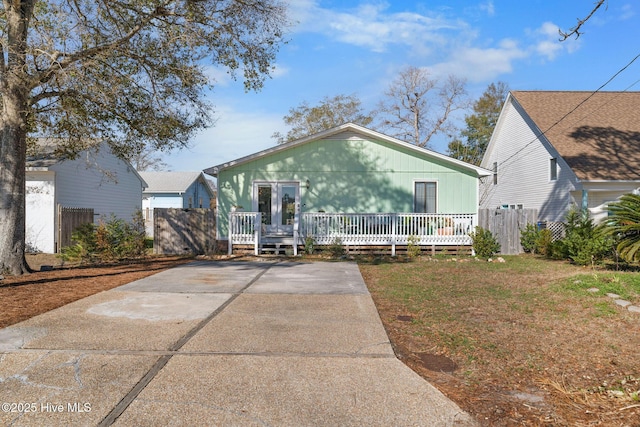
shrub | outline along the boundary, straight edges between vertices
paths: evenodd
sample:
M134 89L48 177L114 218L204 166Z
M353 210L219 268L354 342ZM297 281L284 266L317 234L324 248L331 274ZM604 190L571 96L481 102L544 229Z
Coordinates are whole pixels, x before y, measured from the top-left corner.
M535 240L535 252L548 258L552 258L557 251L554 248L554 244L552 234L550 230L545 228L545 229L538 230Z
M640 260L640 195L634 194L624 194L617 202L609 204L609 208L610 215L604 230L607 235L612 236L618 239L617 248L622 258L629 262Z
M315 247L315 239L311 236L307 236L305 239L305 244L304 249L306 254L311 255L314 253Z
M472 240L472 245L476 255L482 258L489 258L500 251L500 245L495 237L489 230L476 225L475 231L469 234Z
M410 258L414 258L420 255L421 253L421 248L419 244L419 239L418 237L414 235L410 235L407 239L407 256Z
M331 256L337 258L341 257L345 255L345 249L343 245L342 239L339 237L335 237L337 238L334 238L330 245L328 245L326 250L329 254Z
M72 232L72 245L66 247L62 247L59 257L64 261L78 261L82 263L91 262L95 256L96 250L96 226L92 223L88 223L80 226Z
M61 250L61 258L66 261L78 261L82 262L101 261L101 262L140 257L146 254L144 221L141 212L137 211L131 224L113 215L107 220L101 219L99 225L89 224L84 224L73 232L72 237L74 244Z
M536 253L536 241L539 235L539 231L535 224L528 223L524 230L520 230L521 235L520 242L522 247L525 252L530 253Z
M566 237L560 241L560 245L561 251L560 256L571 259L575 264L582 265L593 265L602 260L613 251L613 240L602 232L601 228L595 226L592 219L585 215L577 209L572 209L567 213L565 227Z

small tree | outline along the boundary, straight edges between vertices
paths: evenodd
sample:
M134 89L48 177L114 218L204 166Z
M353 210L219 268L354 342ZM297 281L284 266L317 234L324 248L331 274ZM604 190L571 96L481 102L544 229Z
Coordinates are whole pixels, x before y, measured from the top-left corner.
M479 226L475 226L475 232L469 233L472 240L472 246L477 256L484 258L489 258L500 251L500 245L495 236L489 230Z

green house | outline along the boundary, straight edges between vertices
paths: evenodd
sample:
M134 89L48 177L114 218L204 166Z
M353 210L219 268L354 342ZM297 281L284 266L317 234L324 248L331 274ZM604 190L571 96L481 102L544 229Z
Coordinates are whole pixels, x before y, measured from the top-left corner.
M203 172L218 178L217 206L218 210L217 230L218 240L229 240L230 219L234 211L260 213L260 236L294 236L298 231L301 238L305 237L305 219L318 221L318 215L340 215L344 222L345 215L382 214L477 215L480 177L491 175L490 171L399 140L351 123L347 123L320 133L278 146L207 169ZM391 228L368 229L367 233L389 234Z

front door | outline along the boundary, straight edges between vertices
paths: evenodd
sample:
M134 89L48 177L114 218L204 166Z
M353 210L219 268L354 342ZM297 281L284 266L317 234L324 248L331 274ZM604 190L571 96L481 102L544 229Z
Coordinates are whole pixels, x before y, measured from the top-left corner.
M293 229L294 223L297 219L300 193L298 182L254 182L254 211L262 212L262 219L263 229L266 234L287 235L293 235Z

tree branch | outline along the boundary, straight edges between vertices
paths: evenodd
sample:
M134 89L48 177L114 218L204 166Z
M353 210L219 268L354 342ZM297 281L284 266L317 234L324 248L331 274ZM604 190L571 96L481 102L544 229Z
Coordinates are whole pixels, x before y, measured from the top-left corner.
M583 20L578 19L578 24L574 27L569 30L569 32L564 32L560 29L558 30L560 35L560 41L564 41L571 36L575 34L576 39L582 34L580 31L581 28L594 14L605 2L607 0L598 0L598 1L593 9L586 18L582 19Z

